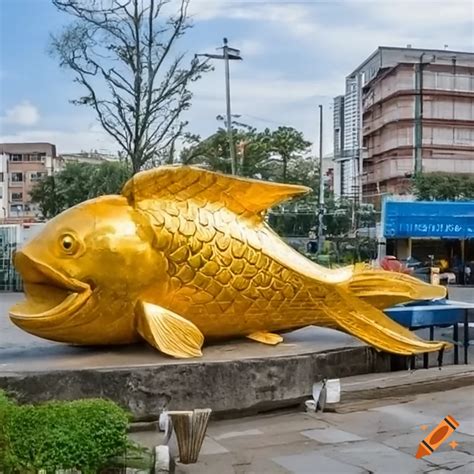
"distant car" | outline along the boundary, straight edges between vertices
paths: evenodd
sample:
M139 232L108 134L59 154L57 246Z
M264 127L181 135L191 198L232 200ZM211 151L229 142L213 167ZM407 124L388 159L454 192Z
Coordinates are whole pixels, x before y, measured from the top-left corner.
M399 260L394 256L386 256L382 259L381 263L381 267L385 270L388 271L404 273L412 273L412 271Z
M409 274L423 281L428 282L430 281L430 275L431 271L429 266L425 266L420 262L416 259L410 258L406 260L400 260L393 256L386 256L381 262L381 266L384 270L404 273Z
M427 283L431 282L431 263L426 262L424 263L417 260L411 257L411 258L404 260L399 260L393 256L386 256L381 262L381 267L388 271L394 271L409 274ZM439 277L441 282L446 282L446 284L454 284L456 281L456 275L452 272L440 272Z

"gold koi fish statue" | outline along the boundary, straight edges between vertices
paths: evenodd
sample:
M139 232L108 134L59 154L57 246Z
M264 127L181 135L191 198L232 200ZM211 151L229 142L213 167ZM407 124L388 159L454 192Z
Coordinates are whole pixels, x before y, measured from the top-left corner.
M424 341L386 316L381 309L402 301L445 297L445 288L426 284L407 275L359 267L328 269L315 264L284 243L265 222L264 214L267 209L293 197L306 194L310 188L240 178L184 166L164 166L137 174L127 182L120 195L103 196L85 202L65 211L47 223L43 231L16 254L14 263L24 280L26 300L11 308L10 317L15 324L27 332L50 340L84 345L127 344L143 339L163 353L180 358L202 356L201 348L205 340L245 337L266 344L276 344L282 341L280 333L311 325L323 326L347 332L380 350L405 355L441 350L448 343Z

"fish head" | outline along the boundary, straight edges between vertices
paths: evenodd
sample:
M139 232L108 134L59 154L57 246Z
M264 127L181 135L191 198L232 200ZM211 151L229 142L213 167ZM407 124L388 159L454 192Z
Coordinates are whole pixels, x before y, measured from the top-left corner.
M103 317L113 311L115 319L129 299L133 299L149 276L145 270L153 253L150 245L153 235L148 222L130 207L125 199L119 196L104 196L80 204L67 210L48 222L40 233L15 254L14 263L23 280L26 299L10 308L10 317L15 324L28 332L45 338L70 342L80 342L80 336L74 336L78 332L66 330L72 327L77 328L90 322L92 318ZM122 304L119 309L118 302Z

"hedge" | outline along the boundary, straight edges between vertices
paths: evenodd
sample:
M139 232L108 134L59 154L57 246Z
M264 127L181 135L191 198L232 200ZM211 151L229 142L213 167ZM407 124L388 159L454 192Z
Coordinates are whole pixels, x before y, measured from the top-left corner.
M96 473L107 464L112 457L124 456L128 445L127 431L129 420L126 412L112 402L99 399L93 399L65 402L52 402L39 405L19 405L12 403L0 390L0 469L7 473L27 473L43 470L50 474L59 469L76 469L85 474Z

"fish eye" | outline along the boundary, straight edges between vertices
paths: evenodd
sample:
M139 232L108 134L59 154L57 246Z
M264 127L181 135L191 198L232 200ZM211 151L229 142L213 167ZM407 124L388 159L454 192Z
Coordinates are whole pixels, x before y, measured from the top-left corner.
M68 254L74 254L78 247L78 243L76 238L73 235L69 234L65 234L61 236L60 240L60 244L63 251Z

